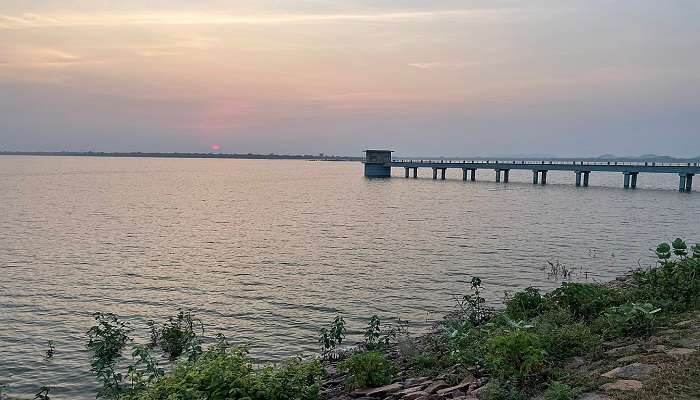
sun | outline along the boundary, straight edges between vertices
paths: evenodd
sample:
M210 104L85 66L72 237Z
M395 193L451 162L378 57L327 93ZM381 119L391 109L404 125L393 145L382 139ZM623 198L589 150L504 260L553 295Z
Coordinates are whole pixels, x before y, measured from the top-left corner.
M211 150L215 152L217 152L221 150L221 146L217 144L213 144L211 147Z

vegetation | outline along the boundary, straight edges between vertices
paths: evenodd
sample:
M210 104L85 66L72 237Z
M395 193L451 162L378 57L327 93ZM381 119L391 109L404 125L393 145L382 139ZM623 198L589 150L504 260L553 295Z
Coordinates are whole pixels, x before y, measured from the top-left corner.
M390 382L395 368L382 354L376 351L370 351L362 353L356 354L345 360L338 365L339 370L351 373L346 381L346 386L350 389L381 386Z
M597 284L566 282L548 294L529 287L508 297L503 311L487 306L480 278L473 278L466 293L456 298L456 309L441 322L434 333L417 339L407 336L406 322L385 323L374 314L361 332L363 343L347 351L328 358L345 340L349 330L343 318L338 316L318 333L323 358L308 360L293 358L274 365L258 366L250 356L247 347L233 347L221 333L207 349L203 345L203 324L188 311L181 310L161 324L150 321L151 342L148 346L134 345L131 327L112 313L94 313L95 325L87 331L87 347L91 354L91 370L101 385L97 398L118 400L157 400L242 399L257 400L318 399L325 372L323 361L334 362L337 357L347 357L337 364L337 370L345 373L344 387L348 390L389 384L400 370L402 376L436 376L451 368L458 367L490 380L486 393L489 400L540 398L546 400L569 400L578 397L591 383L576 377L563 366L575 356L598 357L604 341L621 341L654 335L660 327L685 312L697 312L700 308L700 245L689 246L679 238L670 243L662 243L656 249L658 265L634 271L628 281L616 288ZM688 386L686 377L676 372L663 370L644 390L629 398L650 399L663 390L664 380L681 382L688 388L677 398L685 398L683 393L697 393L697 386ZM685 361L687 378L697 378L699 355ZM159 351L173 362L167 373L152 352ZM42 387L35 399L49 399L49 387ZM55 350L50 340L46 358L52 357ZM127 347L131 348L131 360L123 358ZM656 386L657 392L647 392Z

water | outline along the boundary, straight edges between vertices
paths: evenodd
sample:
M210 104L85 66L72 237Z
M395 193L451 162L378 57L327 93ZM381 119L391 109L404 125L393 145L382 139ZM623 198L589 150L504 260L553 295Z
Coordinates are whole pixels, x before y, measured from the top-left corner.
M680 237L700 242L700 193L677 193L677 175L640 175L638 190L622 190L622 174L592 173L589 188L575 188L573 173L550 172L547 186L532 185L530 172L511 171L511 183L494 183L494 171L479 171L478 182L461 182L461 171L448 171L448 181L432 181L429 170L421 171L422 179L404 179L399 169L394 179L365 180L360 163L246 160L20 157L0 156L0 383L7 383L6 393L31 397L41 385L54 386L52 399L94 399L95 385L89 374L84 332L92 325L91 312L113 312L131 321L140 340L146 340L145 322L175 313L178 307L189 308L202 319L209 336L221 331L238 343L251 343L254 356L264 361L316 350L317 329L340 313L358 330L370 314L413 320L415 332L453 306L452 295L462 292L473 274L482 277L490 301L498 302L505 292L528 286L549 288L560 283L548 279L543 268L550 259L576 269L578 279L608 280L632 268L652 262L650 250L659 240ZM43 358L49 338L55 342L57 353L51 361Z

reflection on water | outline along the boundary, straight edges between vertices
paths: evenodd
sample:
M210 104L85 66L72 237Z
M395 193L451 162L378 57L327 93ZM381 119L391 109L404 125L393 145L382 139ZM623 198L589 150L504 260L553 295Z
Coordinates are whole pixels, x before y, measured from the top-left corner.
M210 336L222 330L237 343L250 343L255 356L264 361L315 350L317 329L339 313L358 328L370 314L413 320L416 330L452 306L452 295L463 291L473 274L482 277L490 301L499 301L504 292L528 286L552 287L544 269L549 259L589 274L589 279L606 280L641 263L651 263L649 249L660 240L678 236L700 241L700 194L676 193L677 175L640 175L639 190L622 190L622 174L592 173L590 188L575 188L573 174L550 172L547 186L532 185L530 172L511 171L510 184L494 183L494 171L479 171L478 182L461 182L461 171L448 171L448 181L432 181L429 170L419 171L423 179L404 179L399 169L393 179L365 180L360 163L244 160L147 159L43 157L4 157L0 157L0 271L0 383L7 383L9 394L32 394L42 385L51 385L56 399L95 398L84 337L94 311L113 312L144 328L147 320L174 314L178 307L190 308L203 320ZM49 340L55 341L56 355L50 361L43 358ZM145 328L135 332L145 340Z

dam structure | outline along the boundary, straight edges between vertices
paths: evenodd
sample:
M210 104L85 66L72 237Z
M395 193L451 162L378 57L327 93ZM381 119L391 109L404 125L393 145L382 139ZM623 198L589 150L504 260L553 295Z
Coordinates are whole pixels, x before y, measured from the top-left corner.
M589 187L589 177L592 172L616 172L622 174L622 182L624 188L636 189L639 173L657 173L672 174L679 177L679 192L691 192L694 174L700 174L700 165L696 163L621 162L610 161L544 160L531 161L519 160L510 161L496 160L455 160L451 159L429 160L421 160L392 159L392 150L365 150L364 175L371 178L384 178L391 177L391 168L404 168L404 178L418 178L418 168L432 168L432 179L445 179L447 169L461 169L463 181L476 181L476 171L480 169L493 170L496 182L508 183L510 170L532 170L532 183L545 185L547 181L547 175L549 171L573 171L575 186Z

